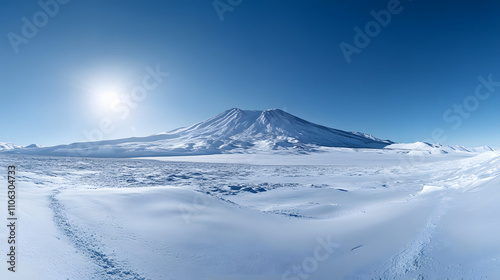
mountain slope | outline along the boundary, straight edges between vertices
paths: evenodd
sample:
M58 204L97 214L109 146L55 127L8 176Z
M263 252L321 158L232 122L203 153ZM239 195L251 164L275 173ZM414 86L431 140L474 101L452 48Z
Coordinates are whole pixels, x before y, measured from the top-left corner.
M207 120L188 127L146 137L138 137L94 142L76 143L51 147L23 149L16 149L13 153L60 155L69 156L127 157L140 156L196 155L205 154L235 153L281 150L306 152L315 150L319 147L339 147L380 149L392 143L391 141L384 141L363 133L353 133L326 127L309 122L278 109L272 109L264 111L252 111L233 108Z
M394 143L383 148L385 149L392 150L396 150L416 152L423 152L429 154L438 154L461 153L473 153L477 154L487 152L491 152L497 150L488 146L484 146L480 147L470 148L462 146L455 146L436 144L432 144L425 142L416 142L414 143Z
M0 142L0 151L2 151L16 149L20 148L21 147L10 143L8 143Z
M169 133L176 133L181 136L200 137L209 137L213 139L224 140L229 140L230 143L241 142L245 142L250 143L260 141L264 141L271 145L271 149L281 146L288 147L306 145L312 145L332 147L369 148L382 148L393 142L389 141L384 141L358 133L353 133L326 127L309 122L278 109L272 109L264 111L251 111L234 108L222 113L213 118L184 129L175 130Z

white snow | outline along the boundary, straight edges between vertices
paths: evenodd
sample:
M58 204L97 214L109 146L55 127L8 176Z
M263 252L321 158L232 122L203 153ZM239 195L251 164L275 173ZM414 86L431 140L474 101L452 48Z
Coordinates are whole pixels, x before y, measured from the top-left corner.
M10 150L19 148L21 147L10 143L6 143L0 142L0 151Z
M18 273L7 273L6 264L0 271L0 279L296 279L300 279L297 273L309 279L495 279L500 276L500 222L498 218L500 193L500 152L413 155L392 149L375 150L330 148L319 153L304 155L263 153L254 155L242 154L215 155L200 157L178 157L174 161L143 159L101 159L11 155L0 155L1 165L16 163L20 174L19 183ZM1 196L0 209L6 209L5 196ZM0 227L0 236L6 236L6 227ZM7 248L5 242L0 247L3 255ZM248 156L254 156L249 165Z
M422 194L431 192L435 191L439 191L444 189L444 187L442 186L431 186L425 185L427 186L424 186L421 192Z
M205 121L183 128L146 137L138 137L94 142L78 143L48 147L41 147L33 145L14 151L14 153L68 156L117 157L150 156L171 156L200 155L230 153L252 153L266 151L286 151L292 153L299 153L314 152L323 147L372 148L380 149L393 142L379 139L367 134L348 132L318 125L304 120L278 109L271 109L263 111L244 110L233 108Z
M301 155L335 150L339 148L352 149L372 149L384 154L386 150L393 150L399 153L407 153L414 156L453 154L461 154L468 153L475 154L496 150L487 146L475 148L469 148L461 146L453 146L421 142L411 143L395 143L391 141L377 138L369 134L358 132L349 132L322 126L304 120L278 109L271 109L263 111L244 110L233 108L205 121L183 128L145 137L138 137L92 142L86 142L48 147L44 147L34 144L23 147L0 143L0 153L62 156L91 157L128 157L179 156L194 155L198 156L228 154L261 154L265 153Z
M395 143L384 147L384 149L407 150L412 153L420 153L437 154L460 153L477 153L489 152L497 150L488 146L470 148L462 146L455 146L436 144L431 144L424 142L416 142L414 143Z
M62 279L132 279L302 279L500 279L500 221L497 216L500 210L500 151L488 147L470 148L421 142L411 143L395 143L363 133L342 131L310 123L280 110L250 111L231 109L213 118L189 127L151 136L46 147L31 145L24 147L0 143L0 165L17 165L18 204L17 255L16 274L0 267L0 279ZM0 209L7 210L7 197L0 194ZM7 242L0 244L0 253L7 257ZM0 227L0 236L8 236L7 227ZM5 172L0 179L7 183Z

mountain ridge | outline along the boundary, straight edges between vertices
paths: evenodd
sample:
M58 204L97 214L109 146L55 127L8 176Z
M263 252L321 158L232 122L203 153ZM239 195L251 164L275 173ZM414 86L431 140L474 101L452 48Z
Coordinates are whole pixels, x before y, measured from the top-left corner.
M387 140L382 140L367 134L356 132L350 132L331 128L310 122L279 109L257 110L244 110L237 108L232 108L213 117L190 126L144 137L134 137L111 140L105 140L93 142L80 142L49 147L40 147L18 148L7 151L12 153L33 154L96 156L111 156L122 157L145 156L192 155L230 153L240 153L262 151L288 150L303 152L314 152L320 147L334 147L380 149L395 142Z
M374 149L395 150L402 153L422 153L430 154L465 153L480 153L495 150L487 146L476 148L469 148L461 146L451 146L421 142L409 143L396 143L389 140L383 140L362 132L352 132L331 128L310 122L279 109L257 110L244 110L237 108L232 108L215 116L187 127L179 128L161 133L143 137L133 137L92 142L79 142L48 147L41 147L34 144L23 147L5 143L0 143L0 153L51 155L58 156L120 157L168 156L202 155L232 153L280 152L303 153L317 152L326 147L361 149Z

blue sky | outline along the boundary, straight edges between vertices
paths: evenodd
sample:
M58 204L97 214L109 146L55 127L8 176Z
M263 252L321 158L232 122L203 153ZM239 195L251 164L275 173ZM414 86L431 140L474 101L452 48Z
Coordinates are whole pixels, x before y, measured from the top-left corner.
M219 0L230 9L223 13L223 22L211 1L163 1L73 0L61 5L53 0L41 0L52 14L48 14L36 1L4 0L0 5L2 39L0 43L0 93L2 101L0 141L24 145L34 143L50 145L80 141L150 135L199 122L229 108L256 109L280 108L312 122L340 129L370 133L377 137L402 142L424 140L472 146L488 145L499 147L500 87L483 85L476 97L480 77L500 82L500 18L495 14L500 5L494 1L381 1L301 1ZM349 64L340 47L342 42L355 47L356 26L363 30L375 20L371 12L389 11L389 6L395 11L385 25L373 30L370 42L351 55ZM127 103L121 100L135 90L139 97ZM25 25L24 18L36 28L35 32ZM151 77L151 71L161 73L157 80Z

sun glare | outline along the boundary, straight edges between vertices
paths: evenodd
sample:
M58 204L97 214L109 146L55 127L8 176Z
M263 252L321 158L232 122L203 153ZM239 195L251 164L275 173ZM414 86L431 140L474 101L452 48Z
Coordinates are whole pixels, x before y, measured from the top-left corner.
M107 90L103 90L99 92L97 97L99 105L104 109L111 109L115 104L120 102L120 97L116 90L112 90L108 89Z

